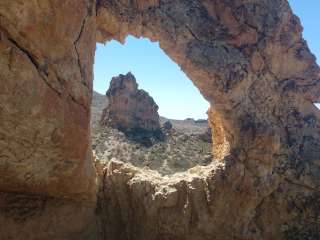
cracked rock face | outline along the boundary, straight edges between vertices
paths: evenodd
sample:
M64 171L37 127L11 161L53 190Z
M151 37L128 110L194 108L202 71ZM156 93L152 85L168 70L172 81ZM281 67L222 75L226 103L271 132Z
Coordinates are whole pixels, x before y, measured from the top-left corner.
M146 37L159 42L161 47L185 72L211 104L209 114L213 137L213 164L201 170L189 170L198 174L156 179L125 166L108 167L104 176L104 189L101 201L105 201L103 218L106 222L106 236L114 235L122 239L224 239L287 239L308 237L312 239L320 238L317 223L320 182L319 173L320 149L319 112L312 103L319 101L319 69L302 36L299 19L293 15L287 1L283 0L235 1L180 0L176 1L125 1L99 0L97 11L98 42L117 38L120 42L129 34ZM121 214L112 215L115 208ZM125 234L120 226L126 226Z
M286 0L210 0L147 1L104 0L36 1L1 0L0 7L0 79L3 86L0 90L0 224L0 239L95 239L95 234L87 232L94 221L92 215L96 206L99 239L155 239L319 239L320 137L320 113L312 103L320 100L320 71L301 34L302 29L298 18L294 16ZM113 39L121 41L129 34L146 37L159 42L162 49L180 66L211 104L210 116L215 158L210 166L191 169L186 173L167 178L157 176L152 172L140 170L120 163L111 163L106 168L98 167L99 179L98 203L94 203L96 182L90 146L89 109L92 91L92 67L96 41L103 42ZM15 211L22 204L26 211Z
M103 111L101 119L101 124L111 126L127 133L139 133L143 132L152 134L160 131L160 123L158 111L158 107L151 96L144 90L138 89L138 85L134 76L130 72L127 74L112 78L109 89L106 94L108 99L108 106Z
M0 91L0 153L0 189L3 191L40 194L63 197L82 198L87 201L94 201L95 190L94 185L95 174L91 158L89 127L90 102L92 87L92 59L95 47L94 36L94 19L91 15L95 8L89 1L70 1L62 5L57 2L53 4L48 1L42 1L40 5L35 1L22 2L18 1L0 1L0 70L0 78L4 86ZM63 23L71 15L68 24Z
M5 0L0 2L0 80L1 84L0 95L0 230L0 239L28 239L32 240L53 239L71 239L85 233L91 224L93 218L96 195L96 175L92 160L90 136L90 103L92 88L92 66L95 47L95 4L90 0L54 1L10 1Z

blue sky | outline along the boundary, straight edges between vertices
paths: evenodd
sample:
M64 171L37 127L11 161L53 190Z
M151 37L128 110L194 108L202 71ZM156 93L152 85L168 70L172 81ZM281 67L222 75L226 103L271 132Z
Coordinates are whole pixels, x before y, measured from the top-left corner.
M149 92L159 106L159 114L168 118L175 119L184 119L190 117L197 118L207 118L206 114L209 104L203 98L198 90L188 78L180 69L180 67L167 56L160 48L158 42L152 42L144 38L138 39L130 36L126 39L126 43L123 45L113 40L105 45L98 44L97 46L94 70L94 90L104 94L109 86L111 78L120 74L125 74L130 71L135 75L140 88Z
M320 0L288 0L294 13L299 17L303 27L304 28L303 35L306 40L311 51L317 58L317 63L320 64L320 26L319 28L320 18L319 16L320 12Z
M208 102L203 98L198 90L188 78L180 69L180 67L169 58L160 48L157 42L152 42L145 38L138 39L130 36L126 39L126 43L122 46L119 42L113 41L109 42L105 45L97 44L97 47L94 68L94 90L104 95L110 83L111 78L120 74L125 74L130 71L135 75L140 88L149 92L159 106L159 111L160 115L173 119L184 119L190 117L197 119L202 118L207 118L206 113L209 106ZM320 30L319 26L320 0L289 0L290 4L295 14L300 17L304 30L303 34L311 50L317 58L318 63L320 63Z

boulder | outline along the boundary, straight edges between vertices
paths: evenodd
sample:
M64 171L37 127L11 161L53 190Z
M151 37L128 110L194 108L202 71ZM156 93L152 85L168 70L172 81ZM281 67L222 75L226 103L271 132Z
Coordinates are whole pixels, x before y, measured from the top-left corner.
M172 123L169 121L167 121L163 123L163 129L167 131L170 131L173 127Z

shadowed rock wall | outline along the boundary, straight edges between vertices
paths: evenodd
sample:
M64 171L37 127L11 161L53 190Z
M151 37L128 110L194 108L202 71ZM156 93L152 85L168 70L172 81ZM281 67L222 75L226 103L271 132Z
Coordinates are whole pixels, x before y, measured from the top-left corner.
M26 239L30 240L57 239L82 239L81 236L90 229L93 221L96 195L96 175L92 159L90 132L90 105L92 90L92 70L95 45L95 4L92 0L50 1L20 1L2 0L0 6L0 177L0 239Z
M84 0L67 2L33 1L24 2L18 1L0 1L1 46L0 78L3 84L0 93L0 107L1 113L0 140L1 157L0 166L0 186L1 190L34 193L38 193L64 197L94 199L94 184L95 173L91 158L89 123L92 86L92 68L95 45L95 20L94 16L95 8L92 1Z

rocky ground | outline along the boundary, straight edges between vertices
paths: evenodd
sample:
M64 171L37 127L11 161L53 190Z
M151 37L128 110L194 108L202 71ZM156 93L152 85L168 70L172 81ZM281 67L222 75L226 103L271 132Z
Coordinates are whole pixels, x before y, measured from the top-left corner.
M170 130L163 130L163 140L157 140L150 146L146 146L129 138L122 132L107 126L100 126L99 121L103 108L107 105L106 97L100 94L95 92L93 96L92 109L92 146L98 160L102 162L108 162L111 160L118 160L130 163L138 167L148 168L153 170L157 170L159 173L164 175L184 171L197 165L208 165L211 161L212 157L211 150L211 142L204 138L208 125L207 121L201 120L196 121L192 119L180 120L168 120L172 123L173 128ZM161 125L169 119L161 117Z

